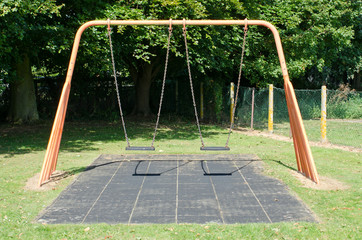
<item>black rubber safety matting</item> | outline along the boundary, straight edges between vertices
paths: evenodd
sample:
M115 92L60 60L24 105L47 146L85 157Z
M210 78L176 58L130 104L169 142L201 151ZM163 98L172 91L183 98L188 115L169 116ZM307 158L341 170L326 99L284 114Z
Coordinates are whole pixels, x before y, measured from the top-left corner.
M156 223L215 223L222 224L245 223L269 223L285 221L315 221L312 213L303 203L290 193L285 185L277 180L266 176L261 173L261 162L256 155L215 155L101 155L69 186L58 197L51 205L44 210L38 218L38 222L51 224L70 223L107 223L114 224L118 223L129 224Z

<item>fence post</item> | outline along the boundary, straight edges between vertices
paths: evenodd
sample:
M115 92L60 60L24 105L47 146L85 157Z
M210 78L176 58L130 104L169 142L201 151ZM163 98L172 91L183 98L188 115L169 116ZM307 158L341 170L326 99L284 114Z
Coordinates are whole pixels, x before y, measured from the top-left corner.
M204 99L203 86L203 82L201 82L200 85L200 118L203 119L204 119Z
M252 106L251 111L251 130L253 130L253 126L254 114L254 102L255 94L254 96L255 90L254 86L252 89L252 99L251 108Z
M233 123L234 123L233 111L234 105L235 104L234 101L235 94L234 93L234 84L235 83L231 82L230 87L230 122Z
M325 143L326 142L327 142L326 122L327 113L326 112L326 101L327 97L326 86L322 86L321 91L321 142Z
M268 120L268 129L269 133L273 133L273 84L269 84L269 103Z

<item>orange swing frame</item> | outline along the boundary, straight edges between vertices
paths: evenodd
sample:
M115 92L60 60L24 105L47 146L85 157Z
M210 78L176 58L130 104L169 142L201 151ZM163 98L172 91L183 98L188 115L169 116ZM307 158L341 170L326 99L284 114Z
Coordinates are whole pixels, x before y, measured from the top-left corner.
M192 25L196 26L217 25L257 25L267 27L273 34L275 42L283 76L286 99L296 158L298 171L303 173L308 178L318 184L319 178L306 134L301 115L293 87L290 81L284 55L280 37L276 28L270 22L259 20L172 20L172 25ZM56 169L57 162L68 102L72 77L75 65L77 54L82 33L89 27L103 25L170 25L170 20L97 20L90 21L82 25L78 30L75 36L73 47L66 77L53 125L38 183L40 187L45 181L49 180L51 175Z

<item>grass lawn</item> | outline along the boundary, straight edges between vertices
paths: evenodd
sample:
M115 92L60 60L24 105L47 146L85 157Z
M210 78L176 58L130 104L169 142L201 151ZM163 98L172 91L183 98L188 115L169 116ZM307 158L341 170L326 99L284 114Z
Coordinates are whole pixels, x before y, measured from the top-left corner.
M362 149L362 120L352 120L348 121L338 120L333 120L327 119L327 139L330 143L340 145L350 146L360 148ZM320 119L316 120L303 120L309 141L321 141L320 124ZM290 126L288 121L284 123L276 123L274 127L274 133L280 135L289 136Z
M361 199L362 193L361 166L362 154L314 147L312 149L319 175L339 180L350 187L346 190L328 191L305 188L290 172L296 165L293 146L289 143L266 138L232 133L230 145L231 149L230 154L257 154L265 164L265 173L281 180L312 209L319 219L318 223L301 222L264 224L206 225L189 224L147 225L109 225L105 224L83 225L43 225L34 222L34 218L59 195L62 190L88 165L98 156L103 153L114 154L126 154L125 147L126 146L120 124L102 122L72 123L66 122L58 161L58 169L70 172L74 175L63 180L51 190L38 192L23 189L27 180L40 172L52 123L41 123L29 126L20 126L0 125L0 239L195 239L359 239L361 235ZM156 154L200 154L199 148L200 142L195 124L182 122L170 122L161 126L156 139ZM128 123L128 134L133 145L150 145L154 126L142 123ZM227 130L214 126L202 126L206 145L219 145L224 143L227 135Z

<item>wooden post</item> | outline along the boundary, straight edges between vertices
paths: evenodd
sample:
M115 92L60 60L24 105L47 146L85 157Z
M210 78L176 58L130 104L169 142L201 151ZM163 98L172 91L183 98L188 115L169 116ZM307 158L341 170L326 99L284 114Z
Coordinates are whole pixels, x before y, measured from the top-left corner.
M326 86L322 86L321 91L321 142L323 142L323 143L327 142L326 117L327 117L326 110L326 98L327 100Z
M268 129L269 133L273 133L273 84L269 84L269 102L268 119Z
M234 119L233 114L234 105L235 103L234 104L235 99L234 101L235 96L234 89L234 84L235 83L231 82L230 87L230 122L234 123Z
M254 102L255 94L254 96L255 90L254 86L252 89L252 96L251 111L251 130L253 130L253 126L254 112Z

